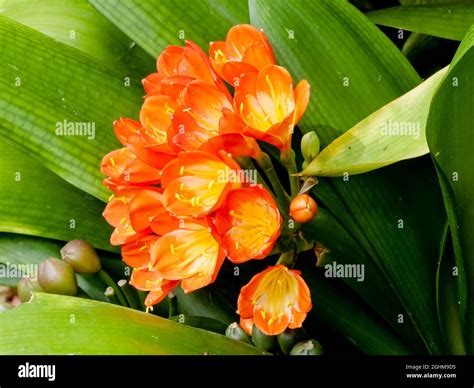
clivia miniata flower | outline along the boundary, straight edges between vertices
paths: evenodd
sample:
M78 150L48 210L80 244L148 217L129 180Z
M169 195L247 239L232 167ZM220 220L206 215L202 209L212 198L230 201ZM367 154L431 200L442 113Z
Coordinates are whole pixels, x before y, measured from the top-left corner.
M289 269L283 265L277 265L268 268L262 272L254 276L248 284L242 288L238 301L238 312L241 318L241 325L250 335L252 324L254 324L264 333L268 335L277 335L283 332L287 328L296 328L301 327L306 316L312 307L309 288L301 277L299 271Z
M271 192L261 184L246 181L239 162L251 163L249 157L258 163L270 159L262 150L259 141L268 142L286 153L291 147L291 134L309 102L309 84L303 80L294 89L292 77L286 69L277 65L271 45L263 32L249 25L238 25L230 29L225 41L211 43L209 57L195 43L187 41L184 47L168 46L157 59L157 71L143 79L145 96L138 120L120 117L114 124L114 131L123 148L111 152L104 157L101 168L106 178L103 183L113 192L104 211L104 217L115 229L111 237L111 244L121 246L123 260L133 269L130 284L140 290L149 292L145 302L147 309L159 302L178 285L188 294L214 282L226 258L236 264L267 258L280 237L282 225L281 204L287 198L274 198ZM300 327L311 306L309 291L297 271L278 264L257 275L243 288L238 302L242 325L250 322L267 335L279 334L287 328ZM225 81L233 87L227 88Z

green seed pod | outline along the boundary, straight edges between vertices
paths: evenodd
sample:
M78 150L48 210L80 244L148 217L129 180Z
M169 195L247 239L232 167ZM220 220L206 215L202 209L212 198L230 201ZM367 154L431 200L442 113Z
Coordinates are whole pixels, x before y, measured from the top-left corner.
M229 338L251 344L251 342L248 336L245 332L239 325L236 321L228 326L225 332L225 335Z
M269 336L265 334L261 331L254 325L252 329L252 341L257 348L267 351L271 351L277 347L277 341L276 336Z
M17 287L17 290L18 296L21 302L24 303L30 301L30 300L32 296L32 292L41 292L43 291L40 285L37 280L34 280L27 277L24 277L19 280Z
M54 258L50 258L45 260L39 264L38 273L38 280L40 285L45 292L50 293L64 295L76 295L77 291L77 280L72 266L65 261Z
M286 355L290 354L291 351L295 344L306 339L307 339L307 332L302 328L297 329L286 329L284 332L277 336L277 340L282 352Z
M304 160L308 163L312 161L318 154L320 149L320 142L318 137L315 132L308 132L302 137L301 142L301 150Z
M98 256L91 244L83 240L71 240L61 250L62 259L71 265L75 272L82 274L92 274L98 272L101 268L101 264Z
M300 342L296 344L293 348L290 353L290 355L294 356L303 355L322 355L324 354L324 350L320 343L314 339L310 339L310 340Z

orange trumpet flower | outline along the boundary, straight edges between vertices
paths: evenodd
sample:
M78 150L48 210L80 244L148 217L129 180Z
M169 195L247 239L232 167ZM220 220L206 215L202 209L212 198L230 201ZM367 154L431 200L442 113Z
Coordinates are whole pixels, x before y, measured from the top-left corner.
M287 70L282 67L274 65L270 65L261 69L259 73L248 73L241 78L240 83L236 88L235 95L235 105L246 125L244 133L257 139L273 144L282 151L287 151L291 146L291 139L294 127L305 111L309 101L310 87L306 80L301 81L293 90L293 81Z
M271 195L263 188L255 185L254 187L244 188L230 192L221 208L216 213L216 226L219 234L223 236L223 245L227 252L228 258L233 262L238 264L253 259L262 259L271 251L280 233L281 225L282 220L276 204Z
M225 258L225 253L221 248L219 239L206 222L199 223L196 221L191 222L187 221L183 227L166 234L157 241L151 248L151 258L153 267L161 277L170 280L181 280L181 288L187 293L206 286L214 281Z
M143 85L147 95L160 93L165 94L174 98L178 98L185 86L192 80L200 80L224 88L224 84L216 75L212 69L210 62L207 56L201 48L191 41L185 41L185 47L175 46L169 46L162 52L157 61L157 72L146 77L143 81Z
M167 295L171 291L177 286L179 282L166 280L160 277L156 271L147 267L136 269L132 272L130 282L131 285L140 290L149 292L145 300L145 304L147 309L163 300Z
M250 73L256 73L266 66L275 64L275 58L273 50L264 33L251 25L246 24L242 24L233 27L229 30L225 41L212 42L209 49L211 62L214 69L221 77L234 86L238 85L239 79L243 74Z
M224 110L233 110L233 103L232 99L227 91L223 91L213 85L200 81L193 81L183 90L182 97L183 106L173 115L171 134L169 136L171 140L176 146L182 150L196 150L208 139L219 135Z
M268 335L277 335L283 332L287 328L299 328L312 307L309 288L301 277L299 271L288 269L285 265L281 265L272 266L260 273L254 276L248 284L242 288L238 300L238 312L241 317L241 326L250 334L249 329L253 323L264 333Z
M233 188L237 188L241 185L235 181L238 177L236 171L240 170L240 166L224 152L220 151L217 156L210 153L199 151L179 152L176 159L171 162L163 169L162 180L161 184L164 189L163 202L167 210L175 216L204 216L216 209L222 204L228 191Z
M120 148L109 153L102 159L101 170L104 175L108 176L109 180L114 183L122 185L133 184L154 184L159 182L161 177L161 170L154 168L140 160L132 151L127 148Z
M121 245L136 238L137 238L137 232L131 227L130 216L128 206L136 191L136 189L123 189L111 197L103 213L104 217L109 224L115 228L111 236L110 241L112 245Z

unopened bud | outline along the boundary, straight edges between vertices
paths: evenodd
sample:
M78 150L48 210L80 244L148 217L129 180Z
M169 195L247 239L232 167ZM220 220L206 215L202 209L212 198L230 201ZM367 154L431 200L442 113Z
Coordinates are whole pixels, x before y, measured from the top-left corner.
M32 292L41 292L43 291L40 285L37 280L34 280L27 277L22 277L19 281L17 285L17 290L18 296L21 302L24 303L30 301L30 300L32 296Z
M282 333L277 336L278 343L283 353L286 355L290 354L291 351L295 344L306 339L307 339L307 335L306 331L302 328L296 329L287 329Z
M229 338L251 344L249 337L247 335L237 322L234 322L228 326L225 332L225 335Z
M318 155L320 148L320 142L318 137L315 132L312 131L307 133L302 137L301 142L301 151L304 159L306 163L310 162Z
M40 285L45 292L49 293L65 295L76 295L77 291L77 280L73 268L65 261L54 258L50 258L45 260L39 264L38 273L38 280Z
M301 223L305 223L310 221L316 214L318 208L316 203L309 195L305 194L300 194L295 197L292 201L290 205L290 214L291 218L297 222Z
M101 268L101 264L98 256L92 245L86 241L82 240L71 240L61 250L62 259L71 265L75 272L83 274L92 274L98 272Z
M317 341L313 339L311 339L311 340L299 342L293 348L290 353L290 355L294 356L295 355L322 355L324 354L324 350L320 343Z

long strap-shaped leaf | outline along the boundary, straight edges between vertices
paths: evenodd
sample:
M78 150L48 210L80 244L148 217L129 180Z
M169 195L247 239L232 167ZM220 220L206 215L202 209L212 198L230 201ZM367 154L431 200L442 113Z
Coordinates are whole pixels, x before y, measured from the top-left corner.
M474 190L474 155L471 148L474 143L474 100L472 92L474 88L474 28L471 28L459 49L454 59L448 75L440 87L433 100L430 111L427 127L427 138L430 150L435 161L444 197L454 248L456 268L456 278L461 322L466 323L464 328L470 350L474 351L474 309L471 304L474 299L474 240L472 236L474 225L474 208L473 204ZM464 266L466 269L468 285L465 281Z
M93 5L119 28L133 39L151 55L156 56L168 45L175 44L182 45L185 39L193 40L207 50L209 42L216 40L223 40L227 31L232 25L240 23L248 23L249 18L248 11L248 4L246 0L227 0L223 1L201 0L197 1L193 0L168 1L154 0L110 0L106 1L94 0L88 0Z
M0 15L4 16L41 32L63 43L74 47L110 68L120 72L126 77L134 78L138 81L152 71L154 67L154 59L136 44L89 4L87 0L73 0L69 1L57 0L0 0Z
M304 132L315 130L326 144L372 112L414 87L419 79L407 61L390 41L360 13L346 1L321 0L313 2L294 1L289 3L282 0L264 1L251 1L251 22L264 28L276 50L279 61L288 67L296 80L307 78L312 86L312 99L300 126ZM407 165L389 168L385 171L327 181L319 185L315 192L317 197L362 245L386 276L388 288L392 285L406 309L384 318L406 338L412 338L413 334L403 322L413 320L429 351L433 353L441 352L442 342L439 331L435 306L433 302L435 294L434 283L436 268L437 246L431 241L438 241L444 224L444 217L437 185L430 165L411 162Z
M436 4L426 5L404 6L382 9L368 13L367 16L376 24L408 30L448 39L461 40L474 22L474 4L451 4Z
M346 174L359 174L389 165L402 160L418 157L429 153L425 132L426 122L432 97L436 89L446 73L447 69L443 69L404 95L381 108L360 122L328 145L300 174L305 175L332 176L342 176Z
M72 354L102 355L119 354L149 355L154 354L169 355L176 354L183 355L222 354L257 355L263 353L256 348L239 341L233 340L221 335L173 322L156 316L109 304L78 298L44 294L35 294L32 302L24 304L13 310L0 314L0 325L2 332L0 339L0 354L57 354L61 355Z
M36 31L0 16L0 50L2 54L0 58L0 134L4 140L17 144L36 158L47 167L75 186L97 197L105 200L108 195L101 183L102 177L99 167L101 159L107 152L119 146L112 129L112 122L121 116L137 117L140 101L141 91L133 86L127 86L121 75L95 62L89 57L75 49L55 41Z
M19 150L0 142L2 150L0 154L0 231L32 235L66 241L78 238L87 240L96 247L107 250L116 250L108 243L112 229L102 217L103 203L74 187L42 166L34 159Z

